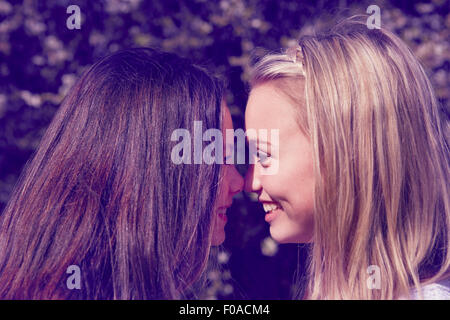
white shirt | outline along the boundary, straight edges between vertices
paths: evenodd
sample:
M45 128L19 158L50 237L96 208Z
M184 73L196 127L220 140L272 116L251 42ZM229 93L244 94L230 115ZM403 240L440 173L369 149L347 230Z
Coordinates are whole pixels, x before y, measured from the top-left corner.
M450 277L437 282L425 285L421 287L423 295L423 300L450 300ZM412 299L419 300L419 296L416 287L411 290Z

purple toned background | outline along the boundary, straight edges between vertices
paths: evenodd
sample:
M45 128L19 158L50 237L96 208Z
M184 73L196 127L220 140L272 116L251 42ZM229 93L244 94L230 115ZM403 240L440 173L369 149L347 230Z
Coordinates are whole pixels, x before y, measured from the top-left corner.
M364 13L369 5L376 4L381 8L381 23L398 34L413 50L426 69L442 105L442 117L449 117L449 88L450 26L449 1L290 1L263 0L179 1L110 0L106 1L0 1L0 213L4 207L23 167L34 151L62 99L79 75L90 65L104 55L126 47L139 46L155 46L199 61L225 76L229 84L227 98L236 128L244 128L243 117L248 91L245 81L248 77L247 63L251 53L257 47L276 50L289 45L320 16L324 22L339 9L350 8L353 13ZM210 298L243 299L289 299L294 272L299 265L300 272L304 272L305 247L294 245L278 245L269 238L268 227L264 221L262 208L249 194L240 194L228 214L227 239L216 256L223 269L209 273L210 286L204 296ZM69 30L66 26L66 8L72 4L79 5L82 17L81 30ZM240 173L245 174L245 166L239 166Z

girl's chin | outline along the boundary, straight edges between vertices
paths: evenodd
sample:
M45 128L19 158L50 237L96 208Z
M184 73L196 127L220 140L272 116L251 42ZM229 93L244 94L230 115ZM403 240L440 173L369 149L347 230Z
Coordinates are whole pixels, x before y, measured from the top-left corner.
M296 243L300 244L301 243L311 243L312 241L312 235L302 234L287 234L283 228L280 228L281 230L276 226L272 225L270 227L270 234L273 239L278 243L281 244Z
M224 242L225 238L225 232L223 231L221 232L217 232L213 234L212 239L211 245L214 246L218 246L222 244Z
M227 217L225 212L220 212L216 214L215 227L212 236L212 240L211 245L216 246L220 245L224 242L225 238L225 226L227 222Z

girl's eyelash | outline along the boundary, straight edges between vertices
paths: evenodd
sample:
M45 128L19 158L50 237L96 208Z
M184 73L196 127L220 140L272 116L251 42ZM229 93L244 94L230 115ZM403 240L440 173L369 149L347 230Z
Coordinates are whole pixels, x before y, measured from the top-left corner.
M257 161L260 163L262 163L268 159L270 159L271 155L265 152L258 150L257 155L256 155L258 159ZM263 157L260 156L262 155ZM263 158L265 159L260 159Z
M223 163L225 164L229 164L227 163L229 159L233 159L233 157L231 156L227 156L229 157L224 157L223 159Z

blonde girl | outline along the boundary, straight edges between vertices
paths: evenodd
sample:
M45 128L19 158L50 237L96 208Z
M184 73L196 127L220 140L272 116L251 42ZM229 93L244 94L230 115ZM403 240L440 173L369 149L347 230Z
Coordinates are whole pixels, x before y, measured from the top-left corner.
M272 237L280 243L311 243L307 287L298 298L319 299L382 299L449 298L450 235L449 178L449 124L440 119L438 103L429 80L420 64L406 45L390 31L383 29L367 29L366 20L353 17L339 23L331 31L301 38L297 46L281 54L268 54L253 66L250 84L251 90L246 112L246 129L278 128L280 137L275 158L271 156L275 146L268 141L255 141L258 147L258 159L246 175L246 190L256 192L265 209ZM280 171L274 175L263 174L277 160Z

